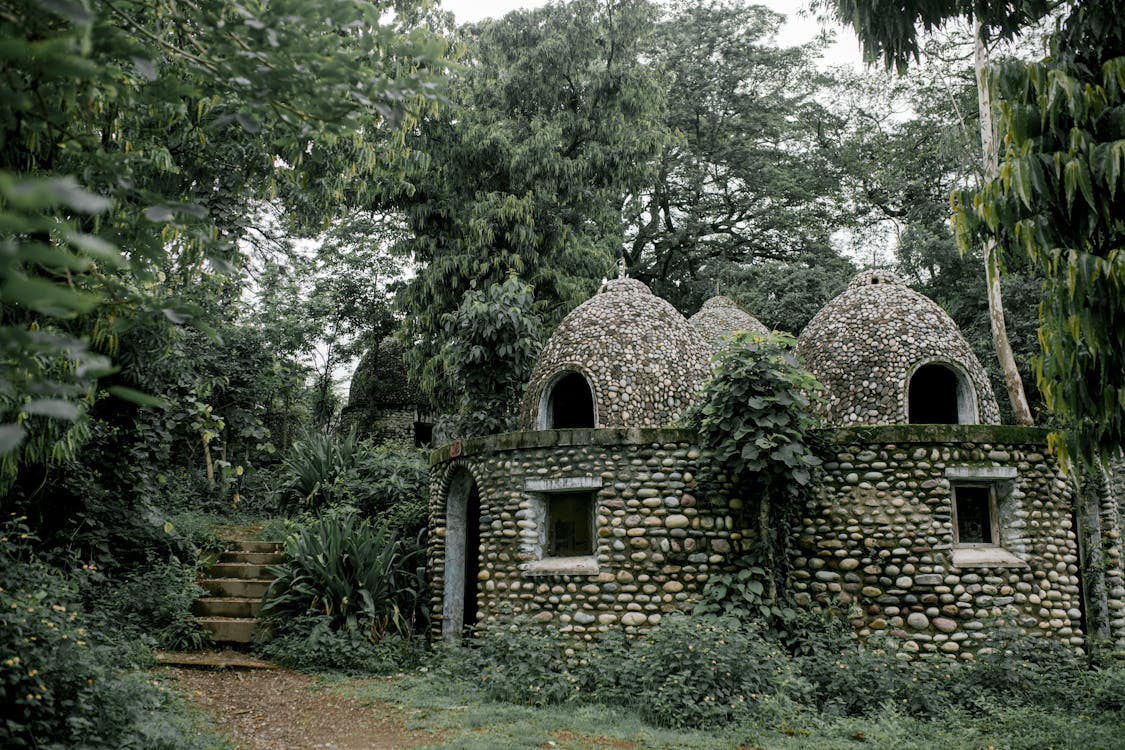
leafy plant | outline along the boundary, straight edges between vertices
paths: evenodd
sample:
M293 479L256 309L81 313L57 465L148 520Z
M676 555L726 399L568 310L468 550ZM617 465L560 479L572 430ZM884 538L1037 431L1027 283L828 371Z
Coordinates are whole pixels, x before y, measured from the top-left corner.
M802 696L807 688L791 666L785 653L762 637L758 630L732 619L698 616L672 615L647 634L630 641L619 636L606 639L593 651L587 671L593 678L588 690L600 701L633 709L655 724L670 727L719 727L755 713L761 706Z
M777 603L787 569L791 528L805 504L815 468L821 463L805 436L816 423L810 411L810 401L820 388L816 380L799 366L792 351L796 341L790 336L781 334L766 336L743 332L734 335L719 356L714 377L705 385L701 399L684 418L689 427L697 431L703 444L712 451L712 466L705 480L725 495L736 494L743 503L743 512L756 520L757 534L753 551L765 575L765 595L769 603Z
M513 428L519 402L534 363L543 344L544 330L540 317L535 310L535 298L532 288L513 273L501 284L493 284L486 289L467 292L456 310L442 317L444 344L440 352L444 376L440 384L457 395L455 416L446 419L442 427L452 437L460 438L502 432ZM430 380L429 385L435 390L437 384Z
M303 529L286 543L287 562L271 569L277 576L265 594L261 615L265 622L275 624L287 618L318 614L326 618L330 629L352 631L376 643L390 633L408 638L414 631L424 596L424 577L422 569L422 550L411 543L397 538L386 525L374 525L353 512L329 513Z
M281 510L287 513L306 511L319 511L341 499L336 483L354 466L360 442L353 431L343 435L313 432L296 442L282 461L282 482L278 496L278 503Z
M37 560L31 547L35 540L22 519L14 518L0 529L0 747L11 748L81 747L95 750L137 747L170 750L211 746L213 738L200 734L173 693L151 677L135 671L148 653L129 640L132 631L97 627L98 619L88 617L81 607L79 591L86 583L82 578L96 578L100 574L89 564L68 575Z
M734 570L713 574L709 578L702 597L693 609L693 615L727 618L742 622L753 621L759 624L768 638L778 641L791 654L807 654L816 651L836 653L855 635L839 612L814 605L800 606L786 593L773 602L766 596L766 588L769 577L765 570L746 558L739 558Z
M348 674L383 674L418 665L425 653L424 639L414 636L387 635L377 643L373 643L362 633L349 630L336 630L332 628L332 619L325 616L309 615L278 622L274 632L256 644L256 649L261 656L290 668L302 671L324 671Z

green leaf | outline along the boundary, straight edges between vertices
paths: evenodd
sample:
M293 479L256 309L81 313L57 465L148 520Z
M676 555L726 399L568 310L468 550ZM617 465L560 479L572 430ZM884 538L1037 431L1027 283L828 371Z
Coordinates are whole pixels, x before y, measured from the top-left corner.
M116 397L129 402L142 406L162 408L168 405L168 402L164 399L153 396L134 389L122 386L110 386L106 388L107 392Z
M90 311L96 306L100 298L94 295L77 291L58 283L54 283L40 278L34 278L21 275L11 276L0 290L0 298L9 303L15 304L50 316L63 318Z
M27 433L26 429L19 425L14 423L0 424L0 455L7 455L18 449L26 437Z
M82 411L73 403L59 399L36 399L24 406L23 411L30 414L71 421L77 420Z

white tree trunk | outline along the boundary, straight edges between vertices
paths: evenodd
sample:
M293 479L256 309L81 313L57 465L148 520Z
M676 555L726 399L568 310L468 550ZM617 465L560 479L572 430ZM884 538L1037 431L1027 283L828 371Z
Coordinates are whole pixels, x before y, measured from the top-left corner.
M1006 385L1016 424L1033 425L1034 421L1030 412L1024 389L1007 334L998 265L996 257L996 243L989 239L983 249L992 336L994 345ZM987 72L989 57L988 50L982 38L982 30L978 20L974 29L975 43L975 68L978 87L978 102L982 148L984 159L984 177L986 181L997 177L999 173L999 159Z

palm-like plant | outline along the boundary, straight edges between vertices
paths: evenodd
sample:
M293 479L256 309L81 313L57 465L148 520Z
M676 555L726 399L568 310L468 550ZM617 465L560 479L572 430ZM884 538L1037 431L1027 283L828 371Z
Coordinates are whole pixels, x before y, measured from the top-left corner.
M421 548L408 541L396 538L386 525L374 525L352 513L328 515L305 528L287 543L287 562L271 569L277 576L265 594L261 616L268 622L309 614L319 615L327 619L332 629L362 632L375 643L391 633L406 637L413 633L424 591L424 579Z

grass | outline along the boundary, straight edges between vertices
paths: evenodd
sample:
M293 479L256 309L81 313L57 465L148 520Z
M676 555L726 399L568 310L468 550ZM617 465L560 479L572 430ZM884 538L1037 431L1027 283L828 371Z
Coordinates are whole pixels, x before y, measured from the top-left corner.
M1042 707L983 707L972 714L956 713L935 721L914 719L889 706L866 718L829 718L798 709L779 713L773 725L744 725L711 732L670 730L650 726L624 711L589 705L536 707L484 702L463 685L451 684L432 672L420 672L388 678L342 679L328 682L330 688L363 700L396 706L410 727L442 736L441 742L430 747L451 750L656 750L854 750L880 748L899 750L1067 750L1121 750L1125 745L1125 716L1070 716Z

